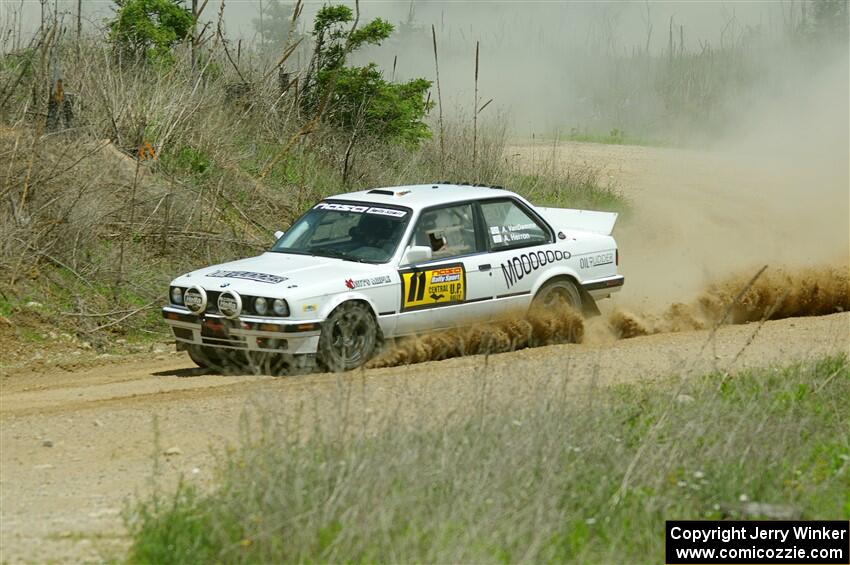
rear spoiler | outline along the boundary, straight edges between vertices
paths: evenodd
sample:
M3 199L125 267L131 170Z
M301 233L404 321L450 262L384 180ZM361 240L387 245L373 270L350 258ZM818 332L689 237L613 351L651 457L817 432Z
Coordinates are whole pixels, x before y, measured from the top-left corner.
M618 217L618 213L585 210L543 207L535 209L556 228L587 231L610 236Z

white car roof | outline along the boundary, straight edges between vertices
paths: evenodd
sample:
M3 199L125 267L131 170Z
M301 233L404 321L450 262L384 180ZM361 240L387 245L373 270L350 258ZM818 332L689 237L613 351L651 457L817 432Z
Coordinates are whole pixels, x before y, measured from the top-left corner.
M427 184L377 188L331 196L327 199L355 201L374 203L407 206L415 211L433 205L489 198L516 197L515 193L501 189L482 186L435 183Z

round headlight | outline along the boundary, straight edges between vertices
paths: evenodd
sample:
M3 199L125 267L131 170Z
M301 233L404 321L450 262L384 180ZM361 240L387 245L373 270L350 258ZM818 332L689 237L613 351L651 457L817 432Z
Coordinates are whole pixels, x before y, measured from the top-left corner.
M260 315L265 315L268 311L268 300L263 297L257 297L254 301L254 308L256 313Z
M172 287L171 292L171 303L180 305L183 304L183 289L180 287Z
M205 310L207 303L207 295L204 288L197 286L193 286L185 291L183 294L183 303L189 310L197 314L202 312Z
M273 309L276 315L281 316L289 316L289 310L287 302L283 299L279 298L274 300L273 305Z
M241 312L242 306L242 301L240 295L233 291L225 291L219 296L217 304L220 312L227 318L237 318Z

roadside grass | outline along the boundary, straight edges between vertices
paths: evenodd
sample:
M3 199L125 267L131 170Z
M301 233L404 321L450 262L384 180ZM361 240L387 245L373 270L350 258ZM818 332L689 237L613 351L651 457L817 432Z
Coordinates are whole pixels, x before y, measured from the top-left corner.
M240 444L221 453L215 481L208 491L183 483L174 491L161 489L130 507L125 517L133 540L128 560L135 563L388 562L663 562L665 519L757 518L782 513L806 519L848 519L850 512L850 367L843 355L786 366L608 387L568 388L566 375L544 375L523 396L490 394L485 373L476 397L439 415L427 409L413 415L386 407L382 421L355 424L343 390L336 406L341 421L328 424L300 413L279 415L272 409L244 413Z
M628 215L631 209L629 203L614 186L601 183L600 178L600 171L592 169L567 171L559 175L520 174L516 173L509 176L509 184L513 190L524 196L537 205L570 208L584 208L605 211L615 211Z
M582 131L575 128L569 132L571 133L558 135L558 139L565 141L569 141L615 145L630 145L660 147L668 147L674 144L661 139L630 135L620 130L614 129L607 133L603 133Z

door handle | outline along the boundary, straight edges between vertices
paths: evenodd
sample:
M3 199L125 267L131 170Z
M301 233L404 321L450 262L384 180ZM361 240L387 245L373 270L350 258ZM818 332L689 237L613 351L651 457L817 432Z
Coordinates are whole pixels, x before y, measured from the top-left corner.
M483 264L478 266L479 271L488 271L491 269L491 265L489 264Z

